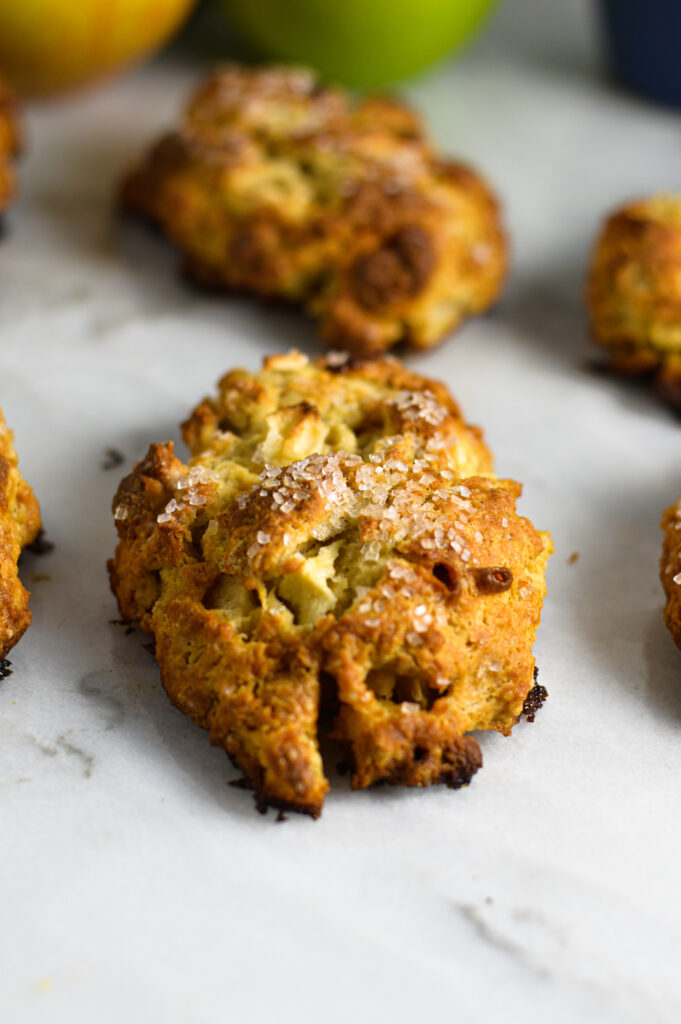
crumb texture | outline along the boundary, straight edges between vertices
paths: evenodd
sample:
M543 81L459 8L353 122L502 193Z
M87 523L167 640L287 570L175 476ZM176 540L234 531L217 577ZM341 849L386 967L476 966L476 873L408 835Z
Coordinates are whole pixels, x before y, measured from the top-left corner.
M328 345L364 354L381 352L401 340L421 349L432 346L467 317L484 311L498 298L505 276L507 253L497 202L487 184L467 167L441 157L431 145L416 114L392 98L368 98L356 104L342 90L323 88L306 70L225 68L209 77L190 101L179 129L164 136L124 181L121 194L124 206L154 221L183 251L189 276L210 287L244 290L297 303L320 320L321 335Z
M30 624L29 593L21 583L18 573L18 561L22 548L34 541L40 532L40 514L38 504L32 490L20 474L12 436L0 410L0 660L4 659L11 648L16 644Z
M533 685L533 643L545 591L544 571L551 540L514 511L520 485L496 477L480 431L466 424L446 388L389 358L365 360L334 352L313 363L296 353L268 358L259 374L236 370L223 377L216 397L205 399L182 427L191 456L186 464L176 457L172 444L155 445L119 486L113 506L120 541L109 569L122 616L153 634L163 683L173 703L210 731L212 742L224 747L255 789L258 802L319 815L328 786L319 750L319 734L325 730L343 747L355 789L387 781L412 786L466 784L482 762L472 731L491 728L509 734Z
M625 374L650 376L662 397L676 406L681 406L681 193L660 195L628 204L609 217L594 247L587 283L587 297L592 333L595 341L606 349L609 364L614 370Z

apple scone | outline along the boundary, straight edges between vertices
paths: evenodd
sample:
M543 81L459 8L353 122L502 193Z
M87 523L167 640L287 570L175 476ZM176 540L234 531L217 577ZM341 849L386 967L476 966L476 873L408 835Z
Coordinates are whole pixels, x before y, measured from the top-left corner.
M15 189L14 158L18 152L20 144L20 133L14 98L0 75L0 215L12 199Z
M661 524L664 535L662 553L660 563L660 577L667 601L664 613L665 622L677 646L681 649L681 499L665 510Z
M427 140L419 117L395 99L369 98L355 104L345 91L321 87L313 74L297 69L228 67L210 76L190 101L180 129L164 136L124 181L121 192L123 206L152 220L182 249L188 275L211 287L243 290L296 303L320 320L321 336L328 345L362 354L377 354L402 340L418 348L429 348L469 316L484 311L497 299L506 273L507 251L497 201L486 183L469 168L441 156Z
M616 371L632 375L650 376L662 397L676 406L681 406L681 193L658 195L629 204L609 216L594 248L587 283L587 298L592 334L596 342L606 349L609 366Z
M532 647L545 591L544 572L551 540L514 511L521 486L493 475L490 455L478 429L467 425L444 385L413 373L393 358L359 360L337 352L315 362L292 353L267 359L260 374L235 369L221 380L217 397L204 400L182 427L191 458L178 460L171 443L151 446L147 455L121 483L113 503L119 541L109 572L122 616L153 634L163 685L174 704L210 732L212 742L223 747L254 788L260 808L270 805L319 815L328 786L318 745L326 731L342 746L355 789L383 781L411 786L466 784L482 762L473 731L491 729L509 734L534 686Z
M22 548L34 541L39 533L41 524L39 507L32 490L20 474L11 431L7 427L3 416L0 410L0 661L4 660L10 650L19 640L30 624L29 593L21 583L18 573L18 562Z

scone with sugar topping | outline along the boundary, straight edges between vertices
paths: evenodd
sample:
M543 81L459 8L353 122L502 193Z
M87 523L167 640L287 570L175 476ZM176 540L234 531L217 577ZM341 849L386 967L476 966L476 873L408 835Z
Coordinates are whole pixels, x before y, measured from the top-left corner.
M9 203L15 193L15 177L13 165L13 159L19 150L20 142L20 133L14 98L4 82L0 76L0 215Z
M315 362L293 353L266 359L262 372L231 371L221 380L217 397L204 400L183 427L191 458L182 463L170 444L155 445L119 487L113 506L120 541L109 571L122 616L153 634L164 687L174 704L210 731L212 743L222 745L255 789L259 807L271 805L319 815L328 786L319 749L320 715L345 751L355 789L383 781L413 786L466 784L482 762L474 730L511 731L533 686L533 643L545 590L544 571L551 541L514 511L520 485L495 477L480 431L467 425L444 385L414 374L394 359L356 360L335 352Z
M382 352L400 340L418 348L431 347L470 316L485 311L499 296L506 273L506 244L496 199L484 181L467 167L442 157L428 141L418 116L396 100L373 98L354 103L345 91L321 87L313 75L300 69L228 67L209 77L190 101L180 129L164 136L126 179L121 190L123 205L155 222L183 250L189 275L212 287L244 290L297 303L320 320L322 338L331 346L365 354Z
M631 203L614 212L606 222L593 250L587 285L587 298L593 337L607 351L608 365L617 372L651 377L659 394L675 406L681 407L681 193L657 195Z
M30 487L20 474L11 431L7 427L3 416L0 410L0 660L4 660L10 650L22 636L30 624L29 593L21 583L18 573L18 561L22 548L36 539L40 529L40 513L37 501Z

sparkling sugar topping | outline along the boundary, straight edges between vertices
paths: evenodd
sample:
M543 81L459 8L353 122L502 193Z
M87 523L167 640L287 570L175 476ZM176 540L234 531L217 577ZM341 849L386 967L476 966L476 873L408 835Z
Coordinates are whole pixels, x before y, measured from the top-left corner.
M201 486L219 481L219 476L202 466L193 466L187 473L179 477L175 482L174 489L180 493L182 500L178 500L174 497L169 500L163 512L156 516L156 521L160 524L167 523L173 520L174 514L181 511L187 507L200 507L207 503L206 495L196 489Z
M236 498L238 507L244 511L253 500L266 499L274 511L287 515L298 509L314 494L325 502L327 520L310 531L314 539L323 540L339 532L347 516L354 516L367 537L361 556L368 562L380 562L385 548L407 540L420 546L425 553L454 551L466 563L472 558L464 536L472 507L470 489L455 482L457 476L449 469L440 470L434 463L437 457L428 451L409 464L394 451L401 438L397 436L383 439L365 461L360 455L341 452L323 455L315 454L284 467L266 465L256 484ZM407 414L439 418L448 414L429 397L422 406L420 395L403 392L398 398ZM251 560L270 539L260 531L246 553Z
M448 444L437 432L417 447L416 458L406 458L401 453L402 433L380 439L371 453L364 456L343 451L323 454L316 453L285 466L266 464L255 484L237 496L236 505L243 512L255 501L286 517L301 509L313 496L324 503L324 513L305 535L321 541L337 535L353 517L365 539L361 557L368 562L378 563L395 544L417 545L427 557L455 553L465 563L472 558L465 538L472 509L470 488L459 482L455 471L442 464L441 450ZM400 390L387 401L400 413L406 431L422 422L436 429L450 414L431 391ZM158 523L167 523L186 507L206 505L206 496L196 489L219 478L201 466L194 466L175 483L175 495L157 518ZM246 553L251 561L272 541L272 533L257 528ZM412 632L418 639L430 623L425 611L418 608ZM342 365L347 355L333 352L326 357L331 364ZM405 576L402 582L408 588L410 580ZM288 548L290 538L283 543Z
M320 496L332 513L323 530L313 529L313 536L319 539L340 527L340 518L351 496L342 468L342 457L338 454L315 454L283 467L266 465L257 483L237 497L237 505L242 511L256 498L269 500L273 509L286 516L299 507L314 494ZM247 556L251 561L271 539L270 535L259 529L254 541L247 551Z
M274 506L284 514L290 513L316 492L331 505L341 505L347 495L347 486L342 469L339 455L335 454L326 455L314 454L284 467L266 465L256 484L238 496L236 505L243 510L257 496L270 499Z
M387 403L398 409L405 421L410 422L421 420L430 425L438 427L448 415L447 409L438 402L434 394L428 390L421 392L404 390L399 393Z

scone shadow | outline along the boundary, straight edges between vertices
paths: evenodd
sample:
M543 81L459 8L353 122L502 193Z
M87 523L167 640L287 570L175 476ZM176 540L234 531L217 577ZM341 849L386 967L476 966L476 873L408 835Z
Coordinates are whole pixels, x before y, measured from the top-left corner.
M513 344L535 348L540 359L559 363L561 368L582 371L594 354L588 338L588 324L582 300L583 285L581 269L576 260L571 270L559 276L540 272L530 283L527 278L516 283L512 282L504 302L503 311L504 324L513 333Z
M316 333L313 321L299 310L282 300L257 298L245 292L221 290L199 283L184 271L181 256L155 225L117 208L114 215L113 232L118 253L139 288L143 290L145 305L162 314L184 313L199 317L204 327L238 337L244 350L251 346L260 348L264 330L267 334L269 348L275 347L283 352L296 348L313 356L321 354L323 347ZM228 369L226 356L224 370Z
M664 597L658 573L663 538L659 526L662 510L674 500L673 471L664 475L665 484L653 486L621 484L619 488L610 481L602 481L607 493L592 495L593 503L589 516L591 531L582 526L579 560L567 569L557 620L566 633L582 637L584 656L577 667L577 680L593 713L606 714L610 699L609 692L593 691L588 684L594 672L588 667L591 660L598 663L599 677L611 681L612 688L619 690L626 701L634 715L652 715L667 723L681 724L681 654L675 647L663 621ZM598 524L607 513L607 530Z
M593 341L585 300L586 276L588 254L585 250L581 255L582 262L573 258L569 268L559 275L551 270L538 274L531 284L523 282L511 287L501 310L504 325L513 333L513 344L535 350L541 362L551 362L565 375L566 385L590 378L608 400L615 399L625 410L657 420L679 420L681 410L661 394L650 372L630 373L618 372L607 365L607 352Z
M645 694L646 707L665 724L671 723L681 727L681 652L675 645L663 621L662 603L649 613L649 619L644 628L644 651L647 668L647 678Z

